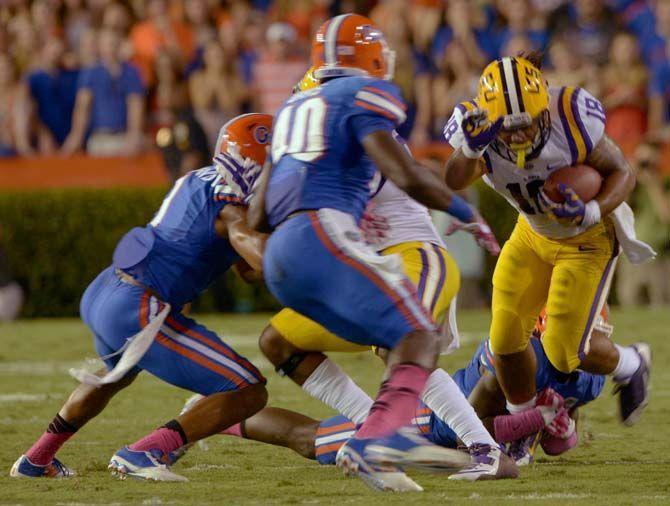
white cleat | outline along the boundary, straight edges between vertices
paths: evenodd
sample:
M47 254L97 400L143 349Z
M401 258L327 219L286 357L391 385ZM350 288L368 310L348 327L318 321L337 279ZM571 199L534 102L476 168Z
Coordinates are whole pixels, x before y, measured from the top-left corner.
M470 456L466 453L433 444L414 430L409 428L402 428L389 437L374 441L365 447L365 455L367 460L378 465L409 466L428 471L443 472L454 472L469 466L472 462Z
M517 466L514 461L497 446L487 445L473 445L469 449L472 459L472 465L450 476L450 480L476 481L483 480L514 479L518 477L519 471Z
M357 476L363 480L366 485L375 490L380 491L405 492L422 492L423 488L415 482L400 469L394 466L379 466L368 461L363 457L367 440L362 440L351 439L341 447L337 454L336 461L336 465L343 470L346 476Z

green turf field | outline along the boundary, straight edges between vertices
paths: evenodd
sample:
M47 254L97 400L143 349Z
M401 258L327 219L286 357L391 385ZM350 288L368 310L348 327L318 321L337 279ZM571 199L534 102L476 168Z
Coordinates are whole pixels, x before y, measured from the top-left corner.
M189 478L189 484L169 484L114 480L106 471L107 461L117 448L136 439L177 414L187 394L144 374L126 391L120 394L100 417L81 430L58 455L80 475L70 480L12 480L7 475L12 462L39 436L74 386L66 371L94 354L89 335L83 324L75 320L36 320L0 325L0 433L4 442L0 450L0 504L148 504L408 504L463 504L476 501L481 504L670 504L670 434L667 427L670 414L670 372L666 369L670 355L670 310L614 312L615 338L625 344L642 338L652 343L655 365L651 405L637 426L627 429L616 421L616 406L608 384L602 397L581 412L579 447L561 458L547 458L540 454L534 467L523 469L520 480L471 484L450 482L440 475L413 475L426 489L423 494L394 495L371 492L358 479L346 479L334 468L325 468L285 450L224 436L209 439L207 452L195 447L174 469ZM329 410L309 398L287 380L276 377L254 343L267 318L257 316L209 316L201 319L257 364L269 379L270 405L283 406L317 417L329 415ZM450 372L465 364L488 325L487 312L463 312L459 321L465 342L461 350L443 360L442 365ZM370 393L375 391L382 369L378 359L370 355L334 356Z

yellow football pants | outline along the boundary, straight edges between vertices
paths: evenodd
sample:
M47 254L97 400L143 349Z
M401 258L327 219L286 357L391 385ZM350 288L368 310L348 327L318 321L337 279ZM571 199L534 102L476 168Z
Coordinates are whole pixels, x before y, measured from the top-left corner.
M590 335L597 316L606 300L619 248L610 222L601 223L572 239L552 240L536 233L521 215L510 238L506 243L498 259L493 278L492 321L490 330L491 348L495 354L504 355L522 351L527 347L537 317L546 302L547 326L543 339L544 348L551 363L560 371L568 373L576 369L588 351Z
M460 273L454 260L445 249L434 244L422 242L407 242L385 249L380 253L384 255L397 254L401 256L406 275L417 288L420 299L432 315L438 325L442 324L446 316L451 301L457 293L460 286ZM357 352L370 350L369 346L355 344L337 336L312 320L286 307L270 319L270 323L285 339L299 349L307 351L322 351Z

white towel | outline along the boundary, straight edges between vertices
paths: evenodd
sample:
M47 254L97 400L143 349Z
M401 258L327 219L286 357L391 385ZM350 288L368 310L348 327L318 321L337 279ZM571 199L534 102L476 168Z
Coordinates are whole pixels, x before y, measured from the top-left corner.
M624 202L611 213L611 217L615 228L616 236L621 246L624 253L630 262L635 265L647 262L653 260L657 255L651 246L637 239L634 226L635 220L633 212L629 205Z
M122 355L115 367L104 376L100 378L84 369L80 369L70 368L69 374L82 383L97 386L118 382L121 379L138 363L149 348L154 340L171 309L170 304L165 304L165 306L140 332L129 338L127 342L115 355L122 352Z
M451 301L447 317L441 328L441 348L440 355L447 355L452 353L460 347L460 340L456 317L457 299L456 295L452 301Z

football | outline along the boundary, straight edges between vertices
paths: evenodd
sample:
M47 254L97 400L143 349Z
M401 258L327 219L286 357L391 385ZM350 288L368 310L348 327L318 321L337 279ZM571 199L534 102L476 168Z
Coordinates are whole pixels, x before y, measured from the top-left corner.
M548 198L557 203L562 203L565 199L558 190L558 184L562 183L572 188L585 203L591 200L599 193L602 183L602 177L598 171L587 165L575 165L557 169L551 173L544 183L543 190Z

